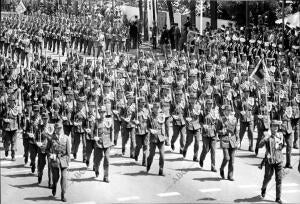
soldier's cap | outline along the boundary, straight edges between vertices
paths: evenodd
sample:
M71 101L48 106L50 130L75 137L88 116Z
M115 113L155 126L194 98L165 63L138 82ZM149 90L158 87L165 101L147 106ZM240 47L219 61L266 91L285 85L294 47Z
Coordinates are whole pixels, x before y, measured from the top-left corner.
M244 70L242 70L241 73L242 76L247 76L247 72Z
M170 86L165 84L161 86L161 88L166 90L170 89Z
M299 49L299 46L295 45L294 46L293 44L292 49L297 50Z
M286 68L284 68L283 72L282 70L282 75L289 75L289 70Z
M43 81L42 86L45 87L49 86L49 83L48 82L44 82Z
M207 77L202 81L210 83L211 82L211 78Z
M193 92L189 94L189 99L197 99L197 93L195 92Z
M128 99L134 99L134 93L132 92L127 92L126 97Z
M207 62L206 67L210 67L211 69L212 65L211 63L208 63Z
M297 83L293 83L291 87L293 89L298 89L298 87Z
M169 66L166 66L164 69L164 71L170 71L171 70Z
M281 81L280 80L276 80L275 82L274 80L274 85L280 85L281 83Z
M175 95L179 95L183 94L183 91L180 89L178 89L175 91Z
M146 79L145 75L143 75L139 77L139 80L145 80Z
M276 59L272 58L267 58L266 60L270 62L274 61Z
M208 104L213 104L213 99L207 99L206 102Z
M30 101L26 101L25 106L32 106L32 101L28 100Z
M225 110L231 110L231 105L227 104L223 104L225 105L222 105L222 109Z
M69 64L66 62L62 62L62 66L67 66Z
M146 101L144 97L140 97L138 100L138 103L146 103Z
M288 102L289 101L288 97L283 96L285 97L281 98L280 97L281 102ZM286 94L285 93L285 95L286 95Z
M34 105L33 106L33 111L40 111L40 106L36 104Z
M230 87L230 83L226 82L223 84L223 87Z
M153 104L153 108L160 108L160 103L158 102L154 102Z
M88 106L96 106L96 103L94 101L90 101L89 103L88 101Z
M250 39L249 41L251 44L255 43L255 40L254 39Z
M46 56L42 55L39 57L44 60L46 58L44 57Z
M42 119L48 119L49 117L48 113L47 112L43 112L42 115Z
M85 94L84 96L78 96L77 99L79 102L84 102L86 98Z
M248 68L249 69L254 69L256 67L252 64L250 64Z
M111 87L112 86L111 82L105 82L104 85L104 87Z
M87 63L91 63L93 61L91 59L87 59Z
M53 91L57 91L60 92L60 87L53 87Z
M150 83L152 85L158 85L158 81L156 80L151 80Z
M72 95L74 93L70 90L66 90L65 93L65 95Z
M271 123L271 125L276 125L280 126L282 123L280 120L272 120Z
M58 60L57 59L53 59L53 63L58 63Z
M181 69L180 68L177 72L177 74L184 74L184 71Z
M99 108L99 112L103 113L107 111L106 106L102 106Z
M8 98L9 101L15 101L16 99L16 97L14 95L10 95Z
M60 120L56 122L54 126L55 129L59 129L63 128L63 124L61 120Z
M265 42L264 46L265 44L265 47L267 47L271 44L269 42Z

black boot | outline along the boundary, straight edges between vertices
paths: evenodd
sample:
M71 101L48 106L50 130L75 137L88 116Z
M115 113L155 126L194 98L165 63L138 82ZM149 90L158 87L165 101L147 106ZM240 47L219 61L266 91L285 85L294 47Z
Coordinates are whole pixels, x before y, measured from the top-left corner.
M8 157L8 151L5 151L5 157Z
M163 169L161 167L159 170L159 174L160 176L164 176Z
M67 202L67 200L64 194L61 194L61 201L63 202Z
M56 185L53 185L52 190L52 195L55 196L56 194Z
M98 177L99 175L99 171L97 169L95 172L95 176Z
M202 169L203 167L203 162L204 161L200 160L199 164Z
M103 180L104 182L109 183L109 179L106 177L104 177Z
M25 157L24 160L25 166L28 162L28 157Z
M175 148L175 145L173 144L171 144L171 148L174 152Z
M264 198L266 194L266 189L261 189L261 197Z
M183 153L183 158L187 157L186 156L186 152L187 153L184 149L183 151L182 155Z
M279 203L277 204L282 204L282 200L280 198L276 198L275 202Z
M35 167L36 169L35 164L32 164L31 167L31 172L34 173L35 171Z
M42 181L42 175L39 175L38 178L38 183L39 185Z
M225 178L224 171L223 169L220 169L220 175L223 180Z

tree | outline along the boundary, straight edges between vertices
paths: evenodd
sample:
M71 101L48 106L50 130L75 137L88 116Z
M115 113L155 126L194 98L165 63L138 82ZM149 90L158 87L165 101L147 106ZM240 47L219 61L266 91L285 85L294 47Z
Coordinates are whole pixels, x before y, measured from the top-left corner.
M148 37L149 39L148 34L148 1L146 0L144 2L144 41L148 41Z
M138 25L138 29L139 35L141 33L142 29L143 15L143 0L139 0L139 16L140 16Z
M190 3L190 10L191 24L194 25L196 24L196 0L191 0Z
M174 22L173 6L173 4L172 6L173 0L167 0L167 4L169 15L170 20L170 24L171 26Z

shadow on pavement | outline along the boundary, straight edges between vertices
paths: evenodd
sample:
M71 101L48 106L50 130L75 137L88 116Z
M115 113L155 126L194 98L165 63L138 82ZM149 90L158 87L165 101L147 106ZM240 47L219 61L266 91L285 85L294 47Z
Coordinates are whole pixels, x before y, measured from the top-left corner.
M249 152L249 155L240 155L236 154L235 156L241 158L255 158L260 159L262 158L257 158L255 154L250 154Z
M184 160L184 158L183 157L180 157L176 158L166 158L165 161L190 161L188 160Z
M44 197L32 197L24 198L24 200L35 201L47 201L51 200L56 201L60 201L60 199L52 196L46 196Z
M111 155L110 158L122 158L122 154L118 153L118 154Z
M140 165L135 162L131 162L127 163L125 162L121 162L119 163L113 163L110 165L119 166L138 166Z
M3 166L0 167L3 168L10 169L17 168L25 168L24 165L25 164L19 164L17 165Z
M69 168L68 170L69 172L80 171L85 171L88 169L85 167L80 167L76 168Z
M74 178L70 179L70 182L79 182L94 181L99 181L95 179L97 178L94 176L93 177L83 178Z
M41 188L45 188L49 189L48 186L44 186L40 185L36 182L37 183L25 184L15 185L11 185L9 186L22 189L27 188L31 188L36 187Z
M187 168L175 169L177 171L187 172L194 171L201 171L201 167L200 169L200 167L195 167L191 168ZM202 170L203 171L209 171L207 170Z
M204 182L205 181L218 181L223 180L221 178L217 177L207 177L203 178L195 178L192 180Z
M28 177L36 177L36 175L31 173L26 173L28 174L21 174L7 175L2 175L5 177L13 178Z
M271 200L266 200L262 199L260 195L259 195L252 197L249 198L237 199L233 201L237 203L246 202L275 202Z
M207 197L203 198L197 199L197 201L214 201L217 199L209 197Z
M142 171L131 173L125 173L121 175L134 176L160 176L158 174L148 173L147 174L146 170L140 170Z

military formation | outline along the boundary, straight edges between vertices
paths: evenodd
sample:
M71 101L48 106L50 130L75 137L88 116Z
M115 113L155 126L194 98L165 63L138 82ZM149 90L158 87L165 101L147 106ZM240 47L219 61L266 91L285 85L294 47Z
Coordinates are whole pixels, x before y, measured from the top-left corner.
M93 155L93 170L98 178L100 164L103 158L104 176L103 181L109 182L109 164L110 150L121 141L122 153L137 161L142 148L142 164L149 173L157 147L159 151L159 161L158 174L164 176L164 158L165 146L170 146L174 152L179 152L185 159L192 143L192 160L202 167L209 152L211 157L211 171L220 173L221 178L234 181L234 160L236 150L240 148L246 133L248 137L248 150L257 156L260 148L266 145L265 159L261 162L266 171L260 195L265 196L267 185L275 170L276 174L276 202L281 202L282 167L291 168L292 148L299 149L300 102L299 87L300 72L299 45L294 45L289 49L284 49L282 44L278 43L265 42L255 39L246 40L241 34L238 38L234 33L214 32L203 36L191 33L192 39L197 42L185 51L168 50L165 56L137 49L135 55L124 52L120 42L120 47L112 45L112 35L101 29L95 36L100 36L99 41L100 51L93 52L93 58L85 58L83 54L91 54L93 48L98 48L89 39L92 35L82 32L93 24L90 22L46 16L22 17L11 16L4 19L4 29L1 29L0 88L0 122L5 155L15 161L17 136L18 130L22 130L25 164L29 163L33 174L37 168L38 184L42 182L44 167L48 167L48 183L55 197L58 179L61 174L62 201L66 201L66 173L71 159L80 160L89 168ZM223 160L220 167L216 167L215 155L218 142L223 150ZM45 49L67 56L66 61L46 55ZM79 145L82 145L82 158L77 158ZM255 128L258 136L255 144L253 136ZM283 158L282 149L286 147L286 159ZM179 138L179 147L174 145ZM227 176L224 171L228 164ZM125 148L129 141L130 149Z

